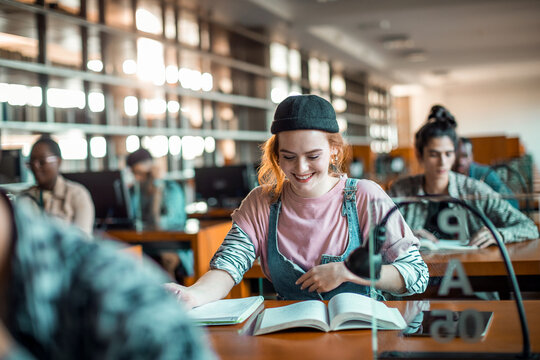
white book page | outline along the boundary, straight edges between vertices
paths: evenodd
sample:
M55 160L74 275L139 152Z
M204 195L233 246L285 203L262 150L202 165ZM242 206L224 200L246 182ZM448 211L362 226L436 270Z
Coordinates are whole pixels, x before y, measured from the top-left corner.
M326 306L323 302L316 300L308 300L280 307L265 309L261 315L261 319L258 324L258 328L255 331L255 335L257 335L290 328L303 326L316 328L324 331L328 331L328 315Z
M475 250L479 248L475 245L471 246L467 245L469 241L439 239L438 242L433 242L429 240L425 239L420 239L420 250L425 251L436 251L453 250L466 251Z
M478 249L478 247L474 245L472 246L468 245L468 240L463 241L459 240L448 240L440 239L436 244L436 245L438 249L447 250L473 250Z
M356 327L365 328L365 324L371 324L371 319L374 315L378 320L378 327L392 329L406 327L406 323L397 309L389 308L383 303L372 299L363 295L351 293L343 293L335 296L330 300L328 308L329 308L330 324L331 328L337 330L337 329L352 328ZM349 320L357 320L352 322Z
M260 296L255 296L251 297L234 299L224 299L213 302L191 309L188 313L189 316L198 321L219 322L235 322L240 320L244 317L246 313L253 312L264 299Z

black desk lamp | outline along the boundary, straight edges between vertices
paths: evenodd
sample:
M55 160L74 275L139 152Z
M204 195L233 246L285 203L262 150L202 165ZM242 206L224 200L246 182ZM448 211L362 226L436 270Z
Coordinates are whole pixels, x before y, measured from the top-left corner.
M531 350L528 326L526 318L521 294L514 270L505 246L499 234L493 224L485 215L463 200L446 196L423 196L418 199L399 202L391 209L388 212L374 230L374 242L378 251L385 240L385 226L391 214L400 208L415 203L419 203L424 200L433 201L440 201L458 204L468 209L475 215L480 218L495 239L505 265L510 280L510 284L513 290L517 309L519 315L522 332L523 344L523 348L522 353L518 354L506 353L476 353L472 352L468 353L456 352L448 353L436 352L426 352L422 353L412 352L384 352L379 355L379 358L428 358L447 359L451 358L470 359L538 359L540 354L533 354ZM364 277L369 276L369 272L365 273L363 267L356 265L360 259L365 259L366 248L358 248L349 255L345 262L346 267L357 275ZM374 259L375 265L381 259ZM369 264L369 257L367 261Z

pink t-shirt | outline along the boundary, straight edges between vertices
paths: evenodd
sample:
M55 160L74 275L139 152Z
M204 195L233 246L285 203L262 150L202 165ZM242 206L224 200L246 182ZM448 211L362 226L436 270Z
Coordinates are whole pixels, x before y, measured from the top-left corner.
M346 216L342 216L343 196L346 179L344 175L337 184L327 193L317 198L303 198L295 194L289 183L285 183L281 198L281 211L278 218L277 240L280 253L306 271L320 263L322 254L338 256L343 254L348 244L348 228ZM267 265L267 242L270 207L271 199L262 191L262 187L257 187L244 199L240 207L232 215L233 220L249 237L254 244L256 255L260 257L263 271L269 279L270 275ZM356 197L359 224L364 242L367 242L370 229L373 224L378 224L394 204L380 186L369 180L359 180ZM392 262L412 246L418 246L418 242L398 211L395 211L388 222L386 229L387 239L382 248L382 254L387 262Z

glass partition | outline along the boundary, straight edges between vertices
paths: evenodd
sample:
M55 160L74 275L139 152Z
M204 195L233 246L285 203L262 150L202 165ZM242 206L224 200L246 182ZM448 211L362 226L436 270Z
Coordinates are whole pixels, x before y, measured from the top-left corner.
M359 212L360 232L369 223L369 235L363 250L354 251L345 262L351 271L369 280L372 286L370 294L373 300L385 299L386 308L381 307L375 302L367 312L371 316L373 358L405 357L410 358L510 358L517 354L528 354L531 350L528 331L534 317L535 302L522 302L523 294L538 294L539 270L533 268L540 260L540 248L537 224L528 214L512 206L508 200L533 203L534 194L515 194L511 196L465 196L458 198L447 196L425 196L378 199L370 202L367 217ZM366 259L369 266L362 266L360 259Z

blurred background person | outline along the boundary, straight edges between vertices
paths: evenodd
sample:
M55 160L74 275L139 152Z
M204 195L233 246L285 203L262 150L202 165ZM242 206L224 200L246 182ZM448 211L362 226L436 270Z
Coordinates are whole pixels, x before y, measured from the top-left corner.
M455 129L457 125L453 115L444 106L436 105L432 107L426 123L415 133L415 147L417 159L424 169L424 173L399 179L390 186L389 193L390 197L402 197L432 195L447 195L451 197L464 199L471 195L477 197L469 203L487 217L497 229L504 242L508 243L538 238L538 230L534 222L518 210L514 208L489 186L479 181L451 171L455 161L458 138ZM407 223L418 237L434 241L438 239L453 239L454 237L442 230L438 220L440 212L450 207L448 203L443 201L432 201L424 203L416 203L403 207L401 210ZM469 244L482 248L495 244L496 240L479 218L467 212L466 222L458 225L463 227L469 239Z
M34 176L36 184L30 188L22 192L22 196L30 197L42 210L51 215L64 220L77 226L89 235L93 232L95 213L93 201L89 192L85 187L78 183L68 180L61 176L60 169L62 158L60 147L53 139L48 136L44 135L37 140L32 146L28 163L27 163Z
M129 190L132 210L135 215L136 223L140 223L142 229L151 230L172 230L183 231L187 217L185 209L185 196L182 188L176 181L163 179L163 171L156 163L148 150L141 148L126 156L126 163L133 175L135 181ZM173 278L181 282L184 276L193 274L193 253L191 249L182 249L174 252L163 251L155 258Z
M517 199L513 198L512 199L513 193L504 183L494 171L491 171L489 166L480 164L474 161L473 150L473 146L469 138L464 137L460 137L458 143L456 154L456 159L453 170L459 173L484 182L497 192L504 196L507 201L518 210L519 206Z
M154 162L150 152L145 149L141 148L128 155L126 162L130 169L134 177L135 182L130 188L130 195L133 212L138 220L142 221L143 229L183 230L186 222L185 199L184 193L180 185L175 181L163 179L163 171Z
M213 357L199 329L188 319L183 307L170 295L166 294L162 285L167 277L155 267L135 259L132 255L119 250L119 245L108 241L87 242L83 234L72 226L52 219L28 204L29 200L22 198L13 205L0 190L0 359L77 359L208 359Z

